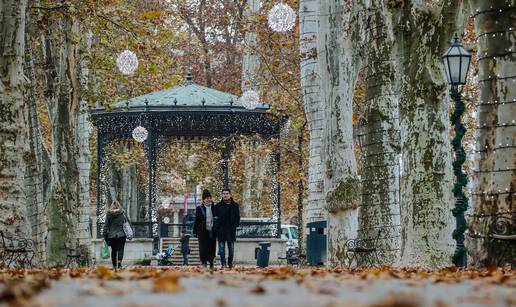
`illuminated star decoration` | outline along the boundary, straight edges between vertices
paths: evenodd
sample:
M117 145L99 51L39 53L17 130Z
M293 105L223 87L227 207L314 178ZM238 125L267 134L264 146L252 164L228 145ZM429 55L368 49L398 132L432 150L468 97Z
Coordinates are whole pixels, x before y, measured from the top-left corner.
M119 70L123 75L129 75L133 73L137 69L138 65L138 60L136 54L133 52L128 50L124 50L123 52L118 55L116 63Z
M258 93L252 90L251 90L244 92L244 93L240 99L241 104L247 109L251 110L254 109L260 104L259 97Z
M288 5L283 3L279 3L271 7L273 8L269 11L268 18L268 24L271 29L276 32L285 32L290 30L294 28L296 19L296 15L293 9Z
M134 140L140 143L144 142L147 138L148 136L148 132L146 128L141 126L139 126L135 128L134 129L132 132L132 136Z

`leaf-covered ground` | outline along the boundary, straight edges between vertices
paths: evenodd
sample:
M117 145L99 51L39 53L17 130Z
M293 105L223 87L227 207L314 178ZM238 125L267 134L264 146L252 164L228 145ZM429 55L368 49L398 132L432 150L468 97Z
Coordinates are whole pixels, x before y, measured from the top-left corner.
M52 269L24 271L20 270L0 270L0 305L59 306L265 306L407 306L516 306L516 275L513 270L497 268L459 271L452 268L435 271L428 271L386 268L354 270L334 269L296 269L289 267L277 267L264 269L244 268L211 271L200 268L154 268L134 267L115 272L104 267L89 270L85 269Z

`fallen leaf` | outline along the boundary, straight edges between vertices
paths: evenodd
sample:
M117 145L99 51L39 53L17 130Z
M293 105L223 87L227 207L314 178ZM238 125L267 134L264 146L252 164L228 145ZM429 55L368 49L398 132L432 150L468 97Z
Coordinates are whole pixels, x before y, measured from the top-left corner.
M100 265L96 267L95 273L98 278L110 278L114 277L115 274L113 270L107 268L107 267Z
M422 305L422 302L414 298L410 298L404 297L401 295L390 295L370 305L370 307L418 307Z
M153 292L163 292L172 293L179 292L183 290L183 288L179 281L182 276L182 275L176 272L170 272L168 273L167 273L161 277L155 278L153 281Z
M250 289L250 293L255 294L262 294L266 293L266 292L265 288L260 285L256 285L254 288Z
M334 295L337 293L332 289L325 288L322 288L318 289L318 291L319 294L328 295Z

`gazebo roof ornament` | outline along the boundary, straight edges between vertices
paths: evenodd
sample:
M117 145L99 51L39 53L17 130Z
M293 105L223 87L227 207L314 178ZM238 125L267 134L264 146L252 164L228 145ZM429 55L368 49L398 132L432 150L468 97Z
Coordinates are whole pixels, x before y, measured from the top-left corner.
M189 69L186 75L185 82L186 85L191 85L193 82L193 78L191 70Z

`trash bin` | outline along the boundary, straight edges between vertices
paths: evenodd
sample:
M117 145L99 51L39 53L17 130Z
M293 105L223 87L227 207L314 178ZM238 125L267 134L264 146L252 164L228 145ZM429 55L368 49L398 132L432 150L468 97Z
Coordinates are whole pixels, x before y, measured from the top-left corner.
M271 243L269 242L261 242L259 243L260 247L255 247L255 258L257 261L257 266L263 268L268 266L269 262L270 253L270 249Z
M307 262L311 265L324 265L327 259L327 237L325 229L327 228L327 221L319 221L315 222L307 223L308 233L306 243L307 241Z

